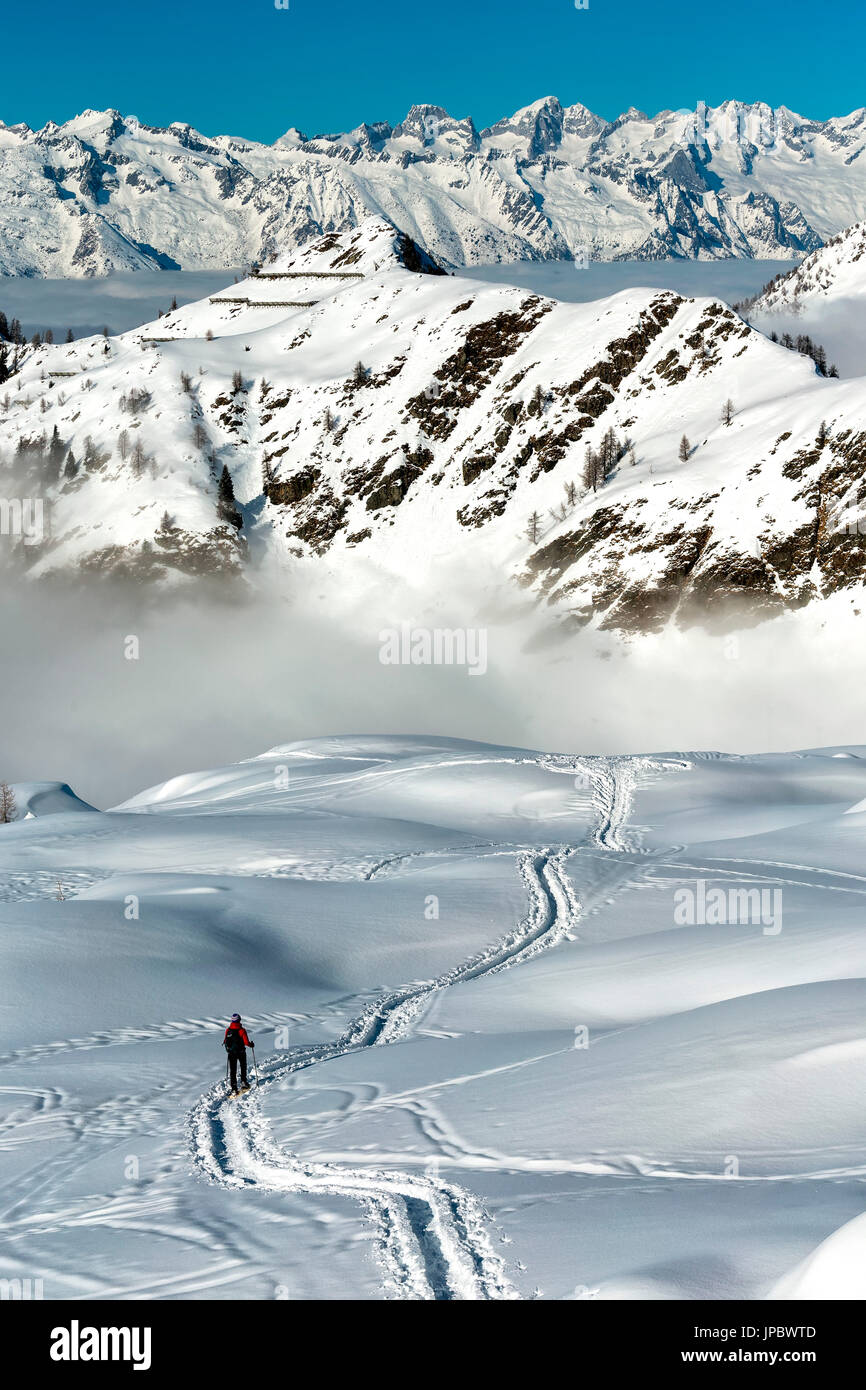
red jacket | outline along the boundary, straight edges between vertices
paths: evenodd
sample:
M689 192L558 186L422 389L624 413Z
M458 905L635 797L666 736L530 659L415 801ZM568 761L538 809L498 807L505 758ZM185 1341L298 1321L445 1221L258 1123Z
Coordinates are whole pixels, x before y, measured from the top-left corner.
M224 1037L224 1043L228 1041L230 1033L234 1031L238 1033L240 1041L247 1047L252 1046L245 1029L240 1023L230 1023L226 1030ZM238 1039L235 1039L235 1045Z

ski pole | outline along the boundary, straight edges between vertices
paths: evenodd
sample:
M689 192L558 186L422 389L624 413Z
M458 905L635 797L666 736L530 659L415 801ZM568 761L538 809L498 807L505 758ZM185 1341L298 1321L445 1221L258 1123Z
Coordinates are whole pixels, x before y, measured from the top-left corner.
M254 1044L252 1048L254 1071L256 1083L256 1087L258 1088L259 1082L258 1077L256 1060Z

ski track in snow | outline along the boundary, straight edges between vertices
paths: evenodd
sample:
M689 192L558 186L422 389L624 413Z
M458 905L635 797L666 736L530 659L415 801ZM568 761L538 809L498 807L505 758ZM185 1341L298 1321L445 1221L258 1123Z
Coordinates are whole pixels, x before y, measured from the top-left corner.
M206 1180L234 1189L253 1186L272 1191L342 1195L358 1200L375 1226L377 1256L383 1269L386 1293L392 1297L441 1301L514 1299L519 1297L491 1240L491 1219L473 1193L433 1175L303 1160L281 1149L273 1140L255 1088L241 1101L229 1097L222 1080L201 1098L189 1115L188 1126L195 1168ZM517 966L573 935L583 909L566 871L567 861L583 847L561 845L542 850L513 850L529 897L529 911L516 928L499 942L430 982L411 984L390 993L363 1011L335 1043L300 1046L270 1058L260 1066L260 1086L317 1064L407 1037L428 1003L443 989ZM569 774L590 793L596 813L588 847L629 856L641 853L639 833L627 825L639 778L686 765L645 758L561 757L537 759L546 769ZM378 865L387 872L402 855Z
M225 1027L224 1018L207 1017L165 1022L145 1027L121 1027L103 1030L79 1037L25 1047L0 1055L0 1066L33 1060L40 1060L60 1053L112 1046L125 1046L141 1042L164 1041L171 1042L208 1033L222 1033ZM295 1012L267 1012L248 1019L249 1026L257 1028L302 1022L306 1017Z

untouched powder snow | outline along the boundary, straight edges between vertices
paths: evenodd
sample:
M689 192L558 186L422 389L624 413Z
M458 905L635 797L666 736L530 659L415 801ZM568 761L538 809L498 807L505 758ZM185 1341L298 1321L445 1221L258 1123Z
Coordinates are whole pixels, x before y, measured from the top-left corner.
M234 766L178 776L105 813L67 814L64 794L45 815L0 828L0 1120L7 1186L0 1232L0 1277L44 1272L46 1298L312 1298L505 1299L854 1297L863 1223L866 939L863 928L866 749L851 747L752 757L680 752L628 757L557 754L439 738L360 736L289 742ZM226 1096L221 1030L237 1009L257 1042L258 1087L239 1102Z
M849 1222L825 1241L805 1260L780 1281L773 1290L771 1296L776 1299L804 1299L863 1300L866 1296L866 1213Z

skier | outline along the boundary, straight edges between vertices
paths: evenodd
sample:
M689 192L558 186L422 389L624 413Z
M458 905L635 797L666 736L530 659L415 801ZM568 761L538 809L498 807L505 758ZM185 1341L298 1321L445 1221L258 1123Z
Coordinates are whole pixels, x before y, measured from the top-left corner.
M250 1090L247 1080L246 1046L254 1049L254 1043L250 1041L238 1013L234 1013L224 1035L224 1046L228 1054L231 1080L231 1095L239 1095L237 1083L237 1067L240 1060L241 1078L241 1093Z

